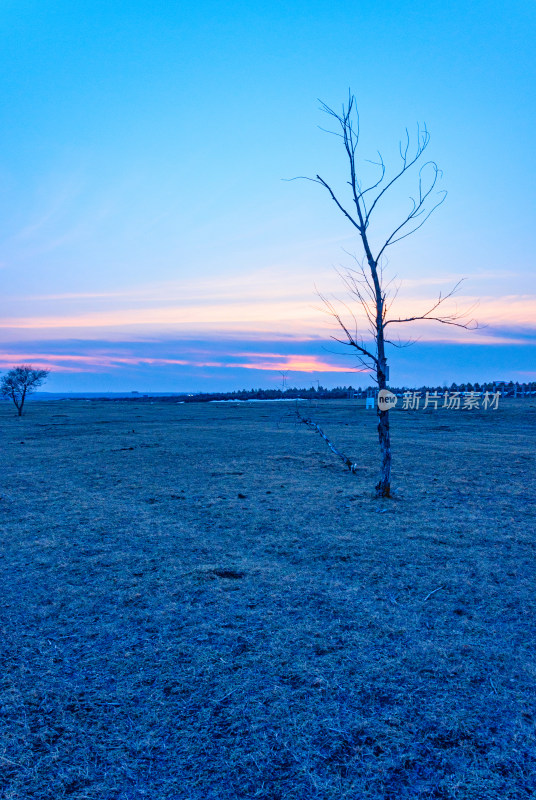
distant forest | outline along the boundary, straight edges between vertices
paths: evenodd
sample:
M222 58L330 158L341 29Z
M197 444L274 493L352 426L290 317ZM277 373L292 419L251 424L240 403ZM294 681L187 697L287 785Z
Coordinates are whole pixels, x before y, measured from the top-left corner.
M377 387L355 388L351 386L344 386L331 389L319 385L306 388L265 389L238 390L234 392L188 393L156 398L140 393L132 393L132 400L155 399L163 401L178 402L241 401L252 400L330 399L343 399L347 398L362 399L377 395ZM407 391L416 392L436 392L440 393L449 392L500 392L501 397L531 397L536 395L536 382L523 383L496 381L484 383L453 383L449 386L390 387L390 391L400 397ZM104 398L112 401L117 398Z

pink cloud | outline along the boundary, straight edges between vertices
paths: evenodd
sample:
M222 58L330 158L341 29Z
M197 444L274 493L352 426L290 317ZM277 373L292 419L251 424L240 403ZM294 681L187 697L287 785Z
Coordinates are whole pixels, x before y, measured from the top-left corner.
M348 373L352 370L311 355L267 353L238 353L244 360L239 362L233 361L233 354L230 354L230 361L200 359L194 355L188 358L173 358L141 357L133 355L118 355L97 353L90 355L39 353L24 352L16 354L0 353L0 368L9 368L17 364L28 363L43 369L49 369L59 372L93 372L98 369L117 370L124 366L137 366L141 365L158 366L188 366L196 368L236 368L269 371L287 371L307 373L320 372Z

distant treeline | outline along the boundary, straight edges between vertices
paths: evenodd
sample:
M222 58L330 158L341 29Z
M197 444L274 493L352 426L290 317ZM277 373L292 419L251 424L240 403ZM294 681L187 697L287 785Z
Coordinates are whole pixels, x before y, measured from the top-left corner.
M484 383L453 383L449 386L444 385L440 386L400 387L389 387L390 391L398 395L402 395L406 392L420 392L424 395L427 391L440 393L449 392L474 392L481 393L486 392L493 393L500 392L502 397L528 397L536 395L536 382L521 383L510 381L493 381ZM372 386L367 389L361 390L356 390L356 397L365 397L378 391Z
M157 400L167 402L183 402L187 403L219 401L276 400L311 399L342 399L347 398L364 399L377 393L377 388L371 385L365 388L355 388L351 386L344 386L331 389L319 385L306 388L262 389L241 390L232 392L203 392L192 394L176 394L172 396L155 398L148 395L133 393L131 400ZM416 386L389 387L392 392L398 395L403 395L407 391L424 393L429 392L500 392L502 397L528 397L536 395L536 382L522 383L495 381L484 383L453 383L449 386Z

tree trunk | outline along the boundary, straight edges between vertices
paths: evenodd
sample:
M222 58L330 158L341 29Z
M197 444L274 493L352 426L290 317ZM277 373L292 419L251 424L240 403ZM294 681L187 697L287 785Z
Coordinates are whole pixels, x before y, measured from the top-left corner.
M391 497L391 488L390 484L391 472L391 452L389 418L389 409L383 410L378 406L377 412L379 417L378 430L381 462L379 480L376 486L376 496L382 498L387 498ZM383 332L383 316L382 307L380 306L377 323L377 340L378 346L377 379L379 391L387 389L387 361L385 355L385 346Z
M379 420L378 429L379 440L381 455L381 463L379 480L376 486L376 497L388 498L391 497L390 477L391 477L391 452L389 422L389 410L382 411L378 409Z
M22 392L20 400L20 406L18 406L19 412L19 416L22 416L22 412L25 401L25 399L27 391L27 387L25 386Z

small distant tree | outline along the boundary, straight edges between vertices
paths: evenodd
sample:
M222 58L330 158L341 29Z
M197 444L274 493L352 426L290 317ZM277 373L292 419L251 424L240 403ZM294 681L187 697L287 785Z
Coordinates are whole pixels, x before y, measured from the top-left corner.
M18 416L22 416L23 407L27 396L35 391L38 387L42 385L49 375L49 370L36 369L29 365L20 365L10 370L2 377L0 385L0 394L4 397L12 400L17 408Z

